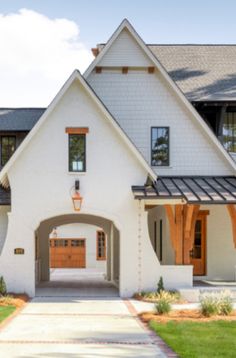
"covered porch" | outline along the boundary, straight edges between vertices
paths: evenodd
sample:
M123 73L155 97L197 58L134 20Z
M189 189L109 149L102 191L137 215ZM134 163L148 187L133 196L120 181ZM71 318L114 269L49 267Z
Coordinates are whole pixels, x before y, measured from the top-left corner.
M136 186L132 187L135 199L144 201L144 206L148 213L148 220L149 234L153 248L161 264L164 282L168 288L191 287L194 281L203 282L222 282L235 283L236 279L236 177L205 177L193 176L179 177L160 177L154 182L148 182L143 186Z

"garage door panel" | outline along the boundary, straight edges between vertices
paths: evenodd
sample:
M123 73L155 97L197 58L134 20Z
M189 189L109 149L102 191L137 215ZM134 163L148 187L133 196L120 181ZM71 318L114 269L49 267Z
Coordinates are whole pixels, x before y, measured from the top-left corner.
M50 239L50 267L55 268L86 268L86 243L85 239Z

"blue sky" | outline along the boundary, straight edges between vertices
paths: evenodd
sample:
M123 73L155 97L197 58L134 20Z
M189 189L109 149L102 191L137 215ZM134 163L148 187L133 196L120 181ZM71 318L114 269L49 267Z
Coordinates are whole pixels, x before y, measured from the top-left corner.
M75 0L0 0L0 44L1 48L0 65L0 107L44 106L48 105L71 73L77 67L82 73L92 60L90 48L101 42L106 42L123 19L127 17L136 30L146 43L236 43L236 0L200 0L196 1L186 0Z
M10 12L14 12L22 8L32 9L53 18L58 17L63 17L75 21L79 26L81 30L81 36L84 42L89 46L93 46L98 42L105 42L111 33L126 16L147 43L236 43L236 23L235 19L236 9L236 0L200 0L196 1L186 0L66 0L12 0L8 1L4 0L0 0L0 12L5 14Z

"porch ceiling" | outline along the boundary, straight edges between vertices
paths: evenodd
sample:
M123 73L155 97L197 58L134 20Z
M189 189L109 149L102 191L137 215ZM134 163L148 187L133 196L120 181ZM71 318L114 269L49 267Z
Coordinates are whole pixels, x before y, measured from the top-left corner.
M150 186L132 186L132 189L135 199L151 200L152 199L182 199L188 203L197 204L236 204L236 176L176 176L170 177L164 176L166 177L158 177L156 181Z

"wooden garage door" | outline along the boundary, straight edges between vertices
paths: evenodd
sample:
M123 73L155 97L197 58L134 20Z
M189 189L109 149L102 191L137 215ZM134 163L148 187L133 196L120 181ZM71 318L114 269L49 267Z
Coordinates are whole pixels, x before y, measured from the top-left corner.
M86 268L86 243L85 239L50 239L50 268Z

